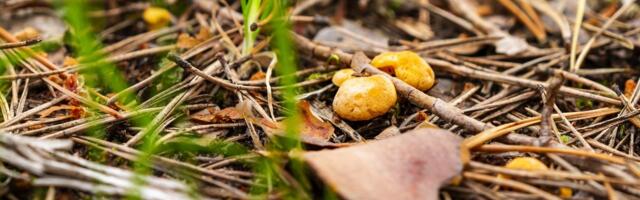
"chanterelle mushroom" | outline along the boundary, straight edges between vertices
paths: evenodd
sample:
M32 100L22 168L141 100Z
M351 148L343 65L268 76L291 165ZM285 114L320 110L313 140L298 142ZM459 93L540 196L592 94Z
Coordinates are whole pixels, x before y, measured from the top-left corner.
M332 82L337 86L341 86L342 83L347 80L354 77L351 75L355 73L355 71L351 69L341 69L334 74L332 78Z
M348 79L342 83L333 101L333 109L342 118L353 121L358 121L369 120L384 114L396 103L397 97L396 91L394 85L390 79L381 75L374 75L369 77L356 77Z
M171 15L170 12L163 8L157 7L149 7L144 10L143 14L143 18L144 20L148 25L151 30L154 30L159 29L164 27L169 23L171 19Z
M435 75L429 64L416 53L409 51L402 51L398 52L386 52L378 55L371 61L371 65L385 71L389 72L410 85L422 91L430 89L433 85L435 81Z
M528 171L544 171L549 170L547 166L544 163L537 159L532 157L519 157L514 159L513 159L506 164L505 167L509 169L523 170ZM562 198L571 198L572 194L572 190L570 188L564 187L560 187L559 189L559 193ZM498 178L507 178L509 177L504 175L500 174L499 174Z

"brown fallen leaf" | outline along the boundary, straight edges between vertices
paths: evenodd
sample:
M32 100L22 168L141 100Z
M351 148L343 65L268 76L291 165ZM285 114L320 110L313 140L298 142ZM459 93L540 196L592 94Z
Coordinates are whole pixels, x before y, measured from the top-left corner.
M385 139L396 136L401 134L400 129L397 127L393 125L391 126L390 126L385 129L376 136L375 137L376 140L380 140Z
M634 80L632 79L627 79L629 80L625 81L624 92L624 96L628 97L626 98L631 98L632 95L636 87L636 84Z
M299 129L300 140L304 143L322 147L337 147L351 144L337 144L329 142L329 140L334 133L335 130L332 124L321 119L314 114L309 103L303 100L297 104L301 114L301 125ZM248 109L249 106L239 106L239 108L244 114L245 119L250 121L261 127L269 136L282 136L286 128L282 122L275 122L268 119L255 117Z
M264 72L260 71L259 71L255 73L250 77L250 80L264 80L266 76L266 74Z
M462 163L459 157L461 138L447 131L439 129L417 129L395 137L354 146L336 149L305 153L304 159L316 173L318 177L326 183L345 199L437 199L438 191L441 185L459 173L462 169Z
M298 104L302 118L303 125L301 128L301 140L306 142L313 143L324 143L328 142L331 137L334 133L334 128L331 123L322 120L314 114L308 101L300 101Z
M418 38L422 40L427 40L432 38L434 34L429 25L425 23L421 23L421 22L412 18L402 18L400 19L395 21L395 25L407 33L414 37Z
M201 28L197 35L193 37L186 33L182 33L178 36L177 43L177 47L179 48L186 49L191 48L204 41L210 38L211 37L211 33L207 30L203 28Z
M176 42L178 48L185 49L190 48L198 44L198 42L195 38L190 36L186 33L181 33L178 37L177 42L177 44Z
M49 116L53 113L57 111L64 110L68 110L67 115L68 115L75 119L78 119L83 117L85 113L85 110L81 107L73 105L62 105L58 106L53 106L39 112L38 114L41 118L45 118Z
M221 110L216 110L212 108L209 108L203 111L192 116L191 115L191 119L202 122L216 123L223 122L232 122L238 120L243 119L242 113L237 108L233 107L229 107Z

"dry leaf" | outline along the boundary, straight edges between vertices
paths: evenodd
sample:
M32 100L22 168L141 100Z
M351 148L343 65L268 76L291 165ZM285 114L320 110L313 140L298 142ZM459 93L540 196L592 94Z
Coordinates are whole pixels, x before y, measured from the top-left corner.
M78 77L76 73L69 73L71 74L67 74L63 84L64 88L65 88L72 92L77 93L78 87Z
M198 42L195 38L194 38L190 36L186 33L182 33L178 36L177 43L177 47L179 48L186 49L191 48L199 43Z
M459 156L461 138L447 131L439 129L417 129L401 135L360 145L330 150L306 153L304 159L321 179L346 199L367 199L371 200L382 199L437 199L439 187L462 170L462 164Z
M210 38L211 38L211 34L208 30L204 28L200 28L199 32L198 33L195 37L196 40L200 42L202 42Z
M439 128L438 126L432 123L427 119L427 120L422 121L421 123L417 125L414 129L429 128Z
M323 121L312 112L310 105L307 101L300 101L298 105L302 118L303 125L301 129L301 140L312 144L316 143L320 143L320 144L328 142L331 137L334 133L334 127L328 122Z
M203 28L201 28L199 32L195 37L191 37L190 35L186 33L182 33L178 36L177 43L177 47L179 48L186 49L191 48L204 41L210 38L211 37L211 33L207 30Z
M65 56L63 62L63 67L67 67L74 66L79 64L79 62L75 59L73 57Z
M337 147L351 144L335 144L328 141L334 133L334 127L328 122L324 121L315 115L311 109L310 104L306 101L300 101L298 105L301 115L300 139L303 143L324 147ZM241 107L238 109L242 112L245 119L254 123L259 126L270 136L282 136L286 128L284 124L280 122L275 122L269 119L255 117L250 110L250 106L240 104L236 107Z
M468 45L463 45L450 48L448 50L452 52L452 53L464 55L470 55L478 52L484 45L485 44L470 44ZM466 33L460 33L457 38L462 39L470 38L468 37L470 36Z
M266 78L266 74L264 72L260 71L259 71L255 73L250 77L250 80L264 80Z
M227 122L232 122L238 120L243 119L242 113L237 108L233 107L229 107L221 110L214 110L213 108L209 108L203 111L192 116L190 118L197 121L214 123Z
M63 105L59 106L53 106L39 112L38 114L41 118L45 118L49 116L53 113L60 110L68 110L68 115L72 116L72 118L77 119L81 118L83 117L85 112L83 108L78 106L70 105Z
M376 140L379 140L388 138L399 135L401 134L400 129L397 127L392 125L385 129L376 136L375 137Z
M521 38L510 36L507 35L502 38L495 43L496 48L496 52L499 53L510 55L514 55L520 53L524 51L528 48L528 45L526 41Z
M628 79L625 83L624 92L624 96L628 97L626 98L631 98L632 95L636 87L636 84L634 80L630 79Z
M419 21L412 18L401 18L403 19L396 20L395 23L396 26L408 34L414 37L424 40L428 40L432 38L434 34L429 25L425 23Z

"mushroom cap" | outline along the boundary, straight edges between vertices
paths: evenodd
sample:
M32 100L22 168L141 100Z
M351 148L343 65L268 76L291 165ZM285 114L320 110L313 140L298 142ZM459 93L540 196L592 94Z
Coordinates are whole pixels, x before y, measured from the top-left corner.
M40 35L39 31L36 29L32 27L27 27L22 30L16 33L15 32L15 36L18 40L23 41L34 39L38 38Z
M371 61L371 65L378 68L391 69L395 76L410 85L422 91L430 89L433 85L435 81L435 75L429 64L416 53L409 51L401 51L399 52L386 52L377 56Z
M368 77L357 77L349 79L343 82L336 95L333 102L333 110L342 118L352 121L358 121L369 120L382 115L388 111L395 105L397 98L395 87L390 79L382 75L375 75Z
M523 170L528 171L540 171L549 170L547 166L544 163L537 159L532 157L519 157L514 159L513 159L506 164L505 167L509 169ZM565 187L560 187L559 189L559 193L562 198L571 198L573 193L572 194L572 189ZM504 178L508 178L508 176L500 174L498 175L499 179L500 177Z
M161 28L167 25L171 19L171 15L170 12L163 8L157 7L149 7L144 10L143 14L143 18L145 22L149 25L150 29L154 30L157 29Z
M544 163L537 159L532 157L519 157L514 159L513 159L506 164L505 167L511 169L523 170L532 171L544 170L548 170L548 168Z
M332 82L337 86L341 86L342 83L347 80L354 77L351 75L355 73L355 71L351 69L346 68L348 69L342 69L338 71L334 74L332 78Z

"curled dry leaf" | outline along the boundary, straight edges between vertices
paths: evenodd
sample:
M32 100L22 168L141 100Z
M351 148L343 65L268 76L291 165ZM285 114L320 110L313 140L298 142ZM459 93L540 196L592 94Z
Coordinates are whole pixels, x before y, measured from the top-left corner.
M63 62L63 67L68 67L78 65L79 63L75 58L67 56L65 56Z
M190 117L193 121L194 120L202 122L215 123L226 122L230 122L238 120L243 119L242 114L241 110L240 112L236 107L229 107L221 110L217 110L213 108L209 108Z
M418 38L422 40L428 40L432 38L434 34L430 27L427 23L423 23L419 21L412 18L402 18L400 19L395 21L395 25L411 36Z
M447 131L439 129L417 129L401 135L360 145L355 145L350 147L306 153L303 158L317 174L316 175L346 199L437 199L438 189L447 181L459 173L462 169L462 164L459 156L461 138Z
M526 41L521 38L519 38L511 36L504 36L503 38L499 40L495 43L496 49L497 52L509 55L514 55L520 53L524 51L528 48L528 45Z
M393 125L391 126L390 126L385 129L376 136L375 137L376 140L379 140L388 138L396 136L401 134L400 129L397 127Z
M303 100L298 103L298 107L301 115L301 125L299 128L301 141L308 144L325 147L331 147L344 146L342 145L336 144L329 142L330 137L334 134L335 130L331 123L322 120L314 114L309 103ZM250 110L251 106L245 103L237 106L245 119L254 123L259 126L270 136L282 136L286 128L282 122L277 122L264 118L256 118Z
M263 71L259 71L255 73L250 77L250 80L264 80L266 77L266 73L262 72Z
M634 80L632 79L627 79L629 80L625 81L624 92L624 96L628 97L626 98L631 98L632 95L636 87L636 84Z
M210 38L211 36L210 32L207 30L203 28L201 28L197 35L193 37L186 33L181 33L178 37L177 42L176 44L178 48L186 49L191 48L204 41Z
M57 111L63 110L67 110L67 115L68 115L75 119L78 119L83 117L85 113L85 111L83 107L72 105L62 105L60 106L53 106L46 109L38 113L39 117L41 118L45 118Z
M301 137L302 141L308 142L314 144L318 143L320 144L328 142L331 137L334 133L334 127L329 122L325 122L315 115L311 109L310 104L306 101L302 101L298 104L302 118L303 125L301 128Z

